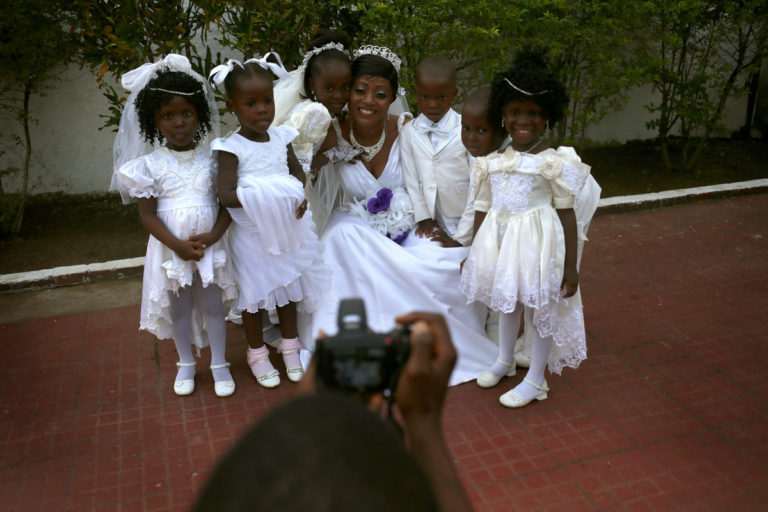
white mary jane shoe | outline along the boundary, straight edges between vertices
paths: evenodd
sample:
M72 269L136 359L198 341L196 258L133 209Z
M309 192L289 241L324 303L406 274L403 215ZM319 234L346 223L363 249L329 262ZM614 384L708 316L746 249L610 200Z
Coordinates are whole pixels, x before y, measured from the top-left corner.
M549 390L546 380L539 386L526 378L522 381L524 382L540 391L537 395L530 399L526 399L522 397L513 389L500 396L499 400L502 405L509 408L517 408L522 407L534 400L542 401L548 397L547 393Z
M190 394L194 391L195 387L195 383L194 378L190 379L176 380L174 383L174 391L176 395L181 396L185 396ZM176 362L177 367L188 367L197 365L194 362L190 363L186 363Z
M254 376L260 385L266 388L274 388L280 385L280 379L279 372L273 368L264 373L257 373L255 367L257 363L261 363L270 360L265 348L263 357L259 357L256 353L258 349L252 349L249 347L247 351L247 362Z
M215 381L214 388L216 396L221 397L225 397L229 396L233 394L235 390L235 384L234 380L228 380L226 381ZM209 366L211 370L218 369L230 366L230 363L226 362L222 364Z
M497 358L497 362L511 369L505 374L501 376L487 370L483 371L476 379L477 385L482 388L490 388L496 386L504 376L509 377L514 376L516 373L515 363L508 363Z

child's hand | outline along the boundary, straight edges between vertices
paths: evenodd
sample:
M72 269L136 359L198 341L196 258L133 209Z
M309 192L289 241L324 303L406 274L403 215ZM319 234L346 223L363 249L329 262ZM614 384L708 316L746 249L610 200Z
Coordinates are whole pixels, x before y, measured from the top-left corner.
M419 237L423 237L425 236L429 237L433 232L437 226L436 226L435 222L431 219L425 219L418 222L418 226L416 230L415 229L415 234Z
M572 296L576 293L578 289L579 281L578 271L574 268L566 268L564 274L561 286L561 290L565 290L563 297L567 298Z
M297 219L301 219L303 217L306 212L308 205L308 201L305 199L299 206L296 210L296 217Z
M429 236L430 240L433 241L439 242L442 247L461 247L461 245L449 236L443 229L438 226Z
M203 245L200 248L201 250L211 246L217 242L219 238L218 236L211 232L206 232L208 233L204 233L188 237L187 240L191 242L198 242Z
M174 252L182 259L186 261L192 260L199 261L203 256L203 250L206 246L202 243L197 241L185 240L179 240L175 247L171 247Z

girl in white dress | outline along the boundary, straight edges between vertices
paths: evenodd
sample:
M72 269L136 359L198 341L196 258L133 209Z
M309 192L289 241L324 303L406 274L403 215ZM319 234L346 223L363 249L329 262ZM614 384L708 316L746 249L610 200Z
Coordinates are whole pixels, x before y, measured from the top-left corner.
M336 194L338 187L334 172L325 172L321 169L309 175L315 154L326 137L332 119L342 115L348 101L351 82L351 74L348 37L342 33L321 29L310 43L300 66L289 74L288 78L278 80L274 87L277 114L275 120L276 125L284 124L295 128L299 134L292 142L292 147L308 178L306 190L308 200L318 232L322 232L336 204ZM315 168L327 165L327 159L314 161Z
M147 64L122 76L123 87L132 91L126 103L115 144L115 172L112 186L120 190L124 200L137 199L141 221L150 233L144 269L140 327L163 339L173 337L179 357L174 390L177 395L188 395L194 391L195 362L190 348L194 342L198 349L209 344L216 396L229 396L235 391L235 385L225 359L225 319L221 296L230 303L236 296L237 291L225 241L222 237L231 221L227 212L219 206L216 197L215 174L209 146L201 143L205 134L217 133L218 115L212 91L203 77L192 71L189 61L184 56L170 55L156 64Z
M575 198L581 191L589 175L590 167L582 163L572 148L548 149L542 135L547 124L552 125L561 119L568 99L563 86L551 73L541 57L532 53L522 53L511 69L496 76L492 85L492 110L513 140L505 149L476 159L472 169L476 216L474 240L462 272L461 287L469 301L480 301L501 313L499 323L499 355L496 362L476 379L481 387L492 387L506 374L514 374L514 348L521 316L526 309L530 310L531 358L529 371L523 382L499 398L505 407L521 407L533 400L545 400L549 389L544 376L545 367L558 374L564 366L577 367L587 354L581 297L578 290L577 249L578 230L574 209Z
M340 299L360 296L365 302L369 327L379 333L394 328L396 316L418 310L439 313L445 317L458 352L458 360L449 383L455 385L472 379L492 362L497 348L485 335L482 310L466 302L458 287L460 263L467 253L468 248L443 248L439 243L414 236L413 209L405 187L399 156L398 132L407 115L390 115L390 107L399 97L397 74L399 59L386 48L363 46L352 63L352 85L349 102L349 114L342 120L336 118L321 151L329 150L350 156L329 169L325 167L320 172L335 172L342 201L321 236L324 262L334 270L329 297L313 316L312 335L322 330L330 334L337 332L337 310Z
M277 309L282 337L278 350L282 353L289 379L296 383L304 375L299 352L297 312L310 313L315 309L331 278L321 264L318 240L304 194L304 174L289 143L297 136L296 130L287 126L271 127L275 112L271 70L284 76L286 72L282 67L267 61L269 54L262 59L251 59L242 63L232 60L213 69L210 75L216 84L224 83L228 110L238 118L241 126L237 132L212 142L212 150L217 151L219 198L234 220L230 233L233 261L240 292L236 309L242 312L244 330L249 346L246 357L253 374L262 386L271 388L280 384L279 372L272 366L262 335L261 311Z

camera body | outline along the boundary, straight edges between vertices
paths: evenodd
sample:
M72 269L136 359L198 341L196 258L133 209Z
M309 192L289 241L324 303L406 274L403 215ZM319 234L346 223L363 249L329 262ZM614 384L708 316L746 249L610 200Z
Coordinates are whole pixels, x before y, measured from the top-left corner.
M328 388L361 394L373 392L387 392L394 393L400 372L410 354L410 329L406 326L398 326L390 333L374 333L368 329L364 303L361 298L341 300L338 312L338 332L336 336L318 339L316 344L317 377L319 383Z

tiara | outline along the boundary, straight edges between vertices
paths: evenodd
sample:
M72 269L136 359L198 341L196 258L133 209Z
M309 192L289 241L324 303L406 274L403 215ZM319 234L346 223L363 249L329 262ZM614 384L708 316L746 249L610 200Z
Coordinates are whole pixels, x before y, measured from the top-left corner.
M370 45L362 45L359 49L355 50L353 54L355 58L365 55L376 55L387 59L393 66L398 73L400 71L401 59L396 54L386 47Z
M158 91L167 93L175 95L188 96L192 96L198 94L202 92L202 90L199 90L191 92L186 92L170 90L162 88L152 87L147 88L152 91Z
M336 42L331 42L319 47L306 52L303 58L302 66L306 66L312 57L321 53L327 50L335 49L343 53L344 55L349 56L347 49L345 48L343 44Z
M544 90L537 92L529 92L524 90L520 88L514 84L508 79L504 77L504 81L514 89L523 94L529 96L534 96L541 95L547 93L552 91L550 90Z

